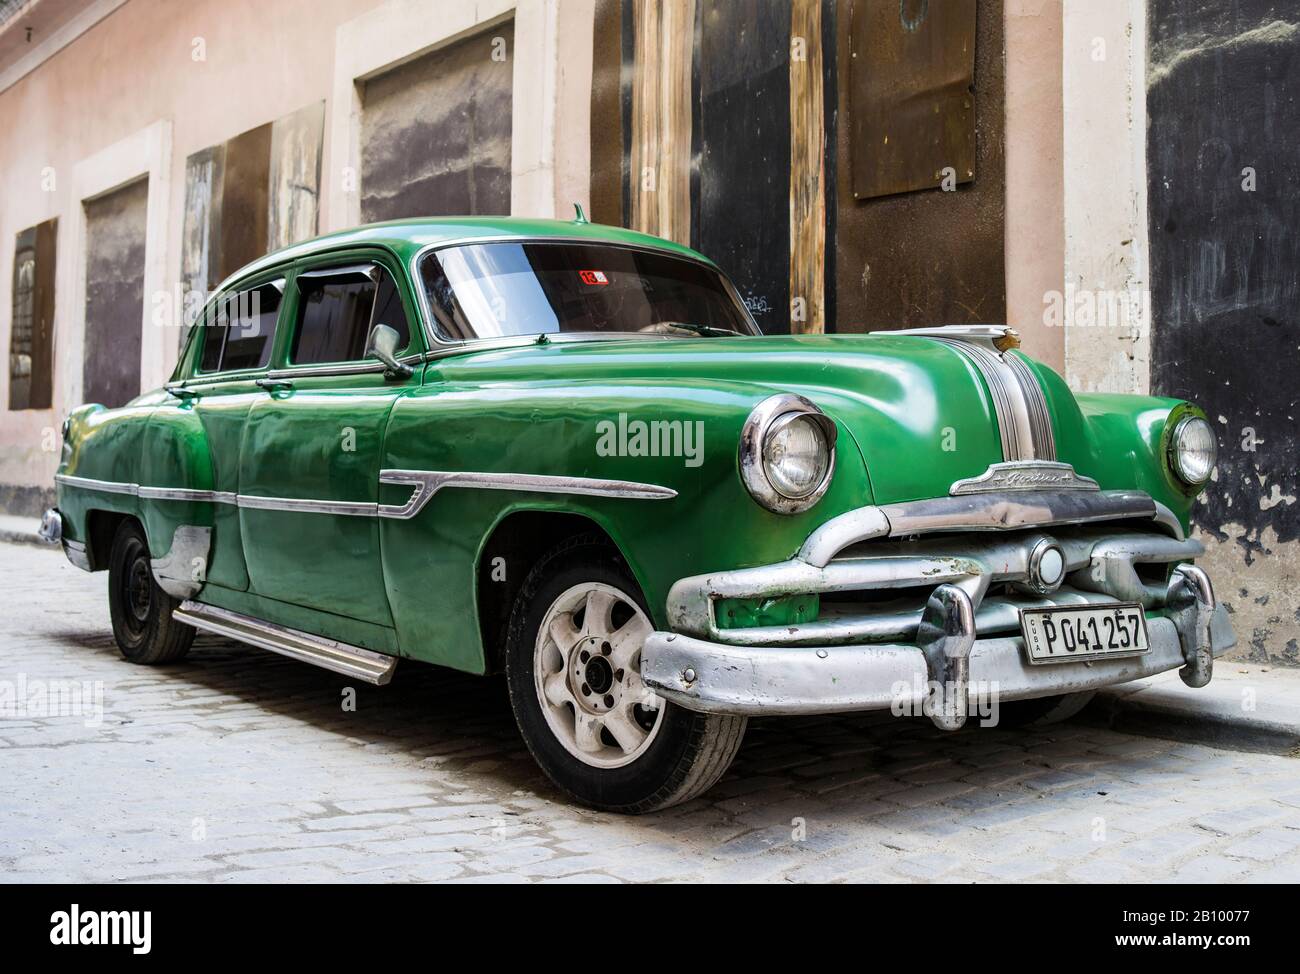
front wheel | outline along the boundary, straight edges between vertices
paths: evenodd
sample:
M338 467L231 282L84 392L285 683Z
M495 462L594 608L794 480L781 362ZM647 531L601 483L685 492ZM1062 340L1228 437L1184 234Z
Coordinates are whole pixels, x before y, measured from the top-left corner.
M653 629L639 589L616 553L595 539L576 539L552 551L533 568L515 603L507 635L506 674L513 711L527 746L549 779L579 802L602 810L633 814L657 810L690 800L710 788L728 768L743 738L747 718L696 714L661 700L640 682L641 645Z
M116 642L123 656L133 663L152 665L176 661L187 654L196 630L175 620L172 614L179 603L160 588L153 577L147 540L139 524L129 518L119 526L111 548L108 584L111 622Z
M999 710L999 726L1012 728L1049 725L1063 722L1077 715L1095 697L1095 691L1082 691L1069 694L1049 696L1009 702L1001 704Z

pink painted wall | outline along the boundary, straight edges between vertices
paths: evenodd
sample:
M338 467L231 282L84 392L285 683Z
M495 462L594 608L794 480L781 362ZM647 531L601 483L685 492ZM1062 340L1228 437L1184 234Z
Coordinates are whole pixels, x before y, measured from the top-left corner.
M69 266L63 253L75 208L71 174L77 163L163 118L173 122L166 274L169 283L179 278L185 158L192 153L331 95L336 27L378 6L381 0L130 0L0 95L0 340L5 354L0 376L0 402L7 402L9 338L14 238L19 231L51 217L59 217L60 274ZM54 410L0 413L0 484L48 485L57 463L57 436L51 450L47 431L61 423L61 389L68 364L60 362L59 331L70 310L56 303ZM322 182L330 178L328 147L322 162ZM195 38L202 38L205 60L195 60ZM42 180L52 170L54 191L44 191Z

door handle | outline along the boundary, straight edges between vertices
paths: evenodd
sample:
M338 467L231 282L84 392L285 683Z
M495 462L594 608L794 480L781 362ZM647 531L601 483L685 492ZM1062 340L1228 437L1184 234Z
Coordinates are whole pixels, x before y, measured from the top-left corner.
M278 390L283 390L287 391L293 389L293 384L291 380L274 378L260 378L254 381L257 386L273 393Z

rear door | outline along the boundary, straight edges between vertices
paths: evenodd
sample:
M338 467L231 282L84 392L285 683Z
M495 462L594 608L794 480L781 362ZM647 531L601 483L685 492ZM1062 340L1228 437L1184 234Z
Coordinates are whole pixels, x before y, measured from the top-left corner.
M385 252L354 251L301 263L290 283L281 341L277 343L277 366L262 383L268 387L251 405L241 451L239 518L252 592L265 597L384 626L392 626L380 559L377 503L384 430L395 400L418 386L422 375L419 319L399 267ZM410 376L387 374L382 363L364 356L370 332L383 323L399 333L399 355L414 369Z
M170 539L174 530L182 524L211 525L211 544L204 570L206 582L237 591L247 590L249 581L244 559L237 502L240 451L245 422L254 401L265 394L259 384L270 368L277 322L287 284L284 269L256 277L221 295L207 309L196 325L199 330L189 350L189 373L175 399L159 408L153 417L149 451L141 459L141 484L147 487L182 487L211 493L201 501L162 490L141 491L141 503L151 539Z

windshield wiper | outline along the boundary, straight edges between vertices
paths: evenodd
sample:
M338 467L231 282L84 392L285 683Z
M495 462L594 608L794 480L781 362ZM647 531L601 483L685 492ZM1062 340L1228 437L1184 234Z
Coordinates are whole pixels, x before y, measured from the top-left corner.
M673 321L664 321L655 323L655 329L675 329L687 331L702 336L736 337L738 333L732 330L689 322Z

